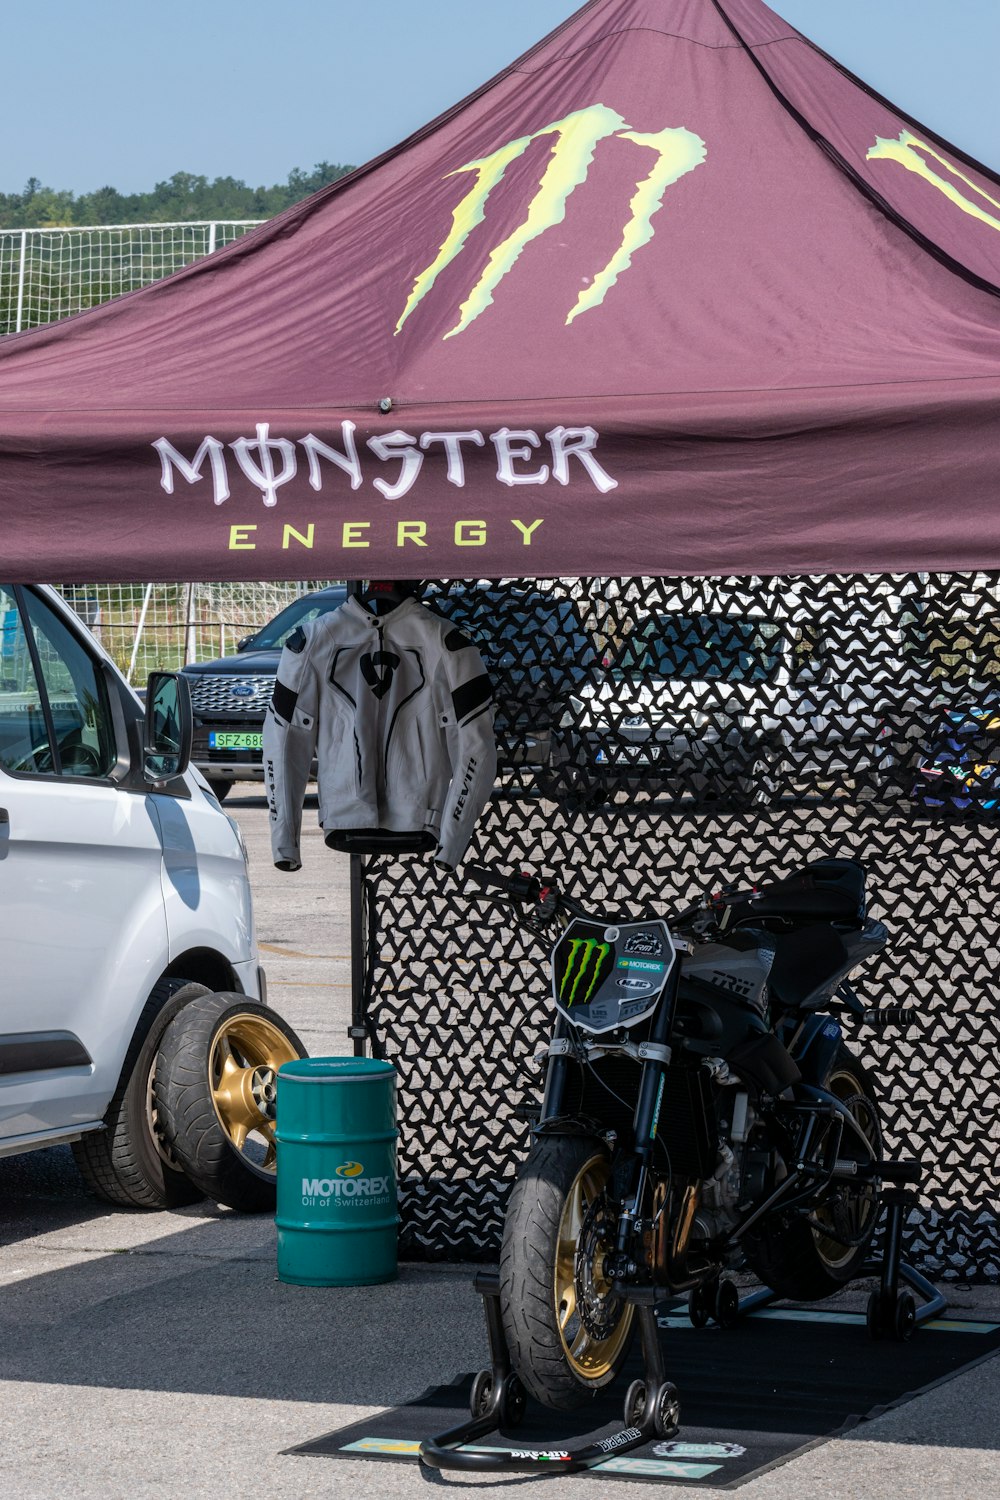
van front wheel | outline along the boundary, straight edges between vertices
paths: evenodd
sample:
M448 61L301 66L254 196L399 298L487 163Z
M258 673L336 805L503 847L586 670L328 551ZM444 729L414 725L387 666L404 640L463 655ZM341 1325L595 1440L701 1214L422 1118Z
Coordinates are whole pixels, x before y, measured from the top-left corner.
M161 979L153 988L140 1017L113 1096L104 1117L105 1131L89 1133L73 1144L73 1154L84 1181L95 1195L120 1207L160 1210L181 1207L199 1201L204 1194L191 1183L166 1143L154 1100L154 1075L161 1038L174 1018L189 1004L210 993L205 986L177 978Z

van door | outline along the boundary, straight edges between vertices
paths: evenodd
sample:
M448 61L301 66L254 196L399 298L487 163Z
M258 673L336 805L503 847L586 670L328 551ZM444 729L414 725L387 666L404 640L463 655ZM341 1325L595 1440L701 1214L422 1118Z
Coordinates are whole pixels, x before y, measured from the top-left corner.
M161 886L162 848L149 797L124 790L109 779L119 757L106 674L74 618L35 590L0 584L0 1139L67 1127L101 1118L115 1088L138 1010L166 962L167 937Z

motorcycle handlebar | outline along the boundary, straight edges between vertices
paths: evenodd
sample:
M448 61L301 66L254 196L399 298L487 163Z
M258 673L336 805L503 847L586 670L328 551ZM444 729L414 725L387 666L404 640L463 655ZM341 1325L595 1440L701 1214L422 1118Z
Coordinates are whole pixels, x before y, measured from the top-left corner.
M485 889L493 888L501 890L518 901L543 906L550 913L559 908L575 916L588 920L627 920L598 912L590 911L557 886L554 879L534 876L526 872L511 877L484 866L471 865L464 867L463 873L474 883ZM711 898L703 898L685 911L670 916L668 920L671 926L683 924L711 907Z
M511 877L482 866L467 866L464 873L483 888L497 888L523 902L538 902L541 898L544 887L540 878L524 873Z

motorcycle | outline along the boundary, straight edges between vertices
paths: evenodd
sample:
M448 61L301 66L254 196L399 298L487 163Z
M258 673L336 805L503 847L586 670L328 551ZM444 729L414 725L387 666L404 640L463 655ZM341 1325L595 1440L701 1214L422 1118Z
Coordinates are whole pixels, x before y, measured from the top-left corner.
M471 871L481 884L498 886L528 905L524 921L540 937L557 936L550 957L556 1021L548 1045L535 1061L545 1070L530 1154L520 1166L507 1208L500 1260L500 1311L513 1369L529 1393L550 1409L572 1410L617 1378L627 1358L639 1305L655 1306L686 1292L693 1323L734 1321L739 1295L725 1272L747 1267L780 1297L811 1301L834 1294L860 1271L880 1213L881 1126L875 1083L844 1041L839 1014L866 1015L847 977L886 945L886 928L866 915L865 868L851 859L822 859L759 889L724 888L673 917L596 914L537 878Z

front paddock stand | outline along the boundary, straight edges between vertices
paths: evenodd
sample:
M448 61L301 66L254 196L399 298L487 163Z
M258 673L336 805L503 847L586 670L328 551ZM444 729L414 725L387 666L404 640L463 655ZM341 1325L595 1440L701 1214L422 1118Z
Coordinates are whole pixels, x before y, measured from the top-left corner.
M475 1376L470 1399L471 1419L438 1436L425 1440L420 1446L420 1462L438 1470L570 1473L587 1469L613 1456L627 1453L652 1439L673 1437L679 1429L680 1410L677 1389L665 1378L654 1308L637 1306L644 1368L643 1378L632 1382L626 1393L622 1431L605 1438L591 1439L573 1448L496 1449L480 1451L466 1447L494 1431L515 1428L524 1416L527 1398L523 1385L512 1369L499 1309L499 1275L494 1272L481 1272L474 1277L474 1289L482 1296L492 1365Z

